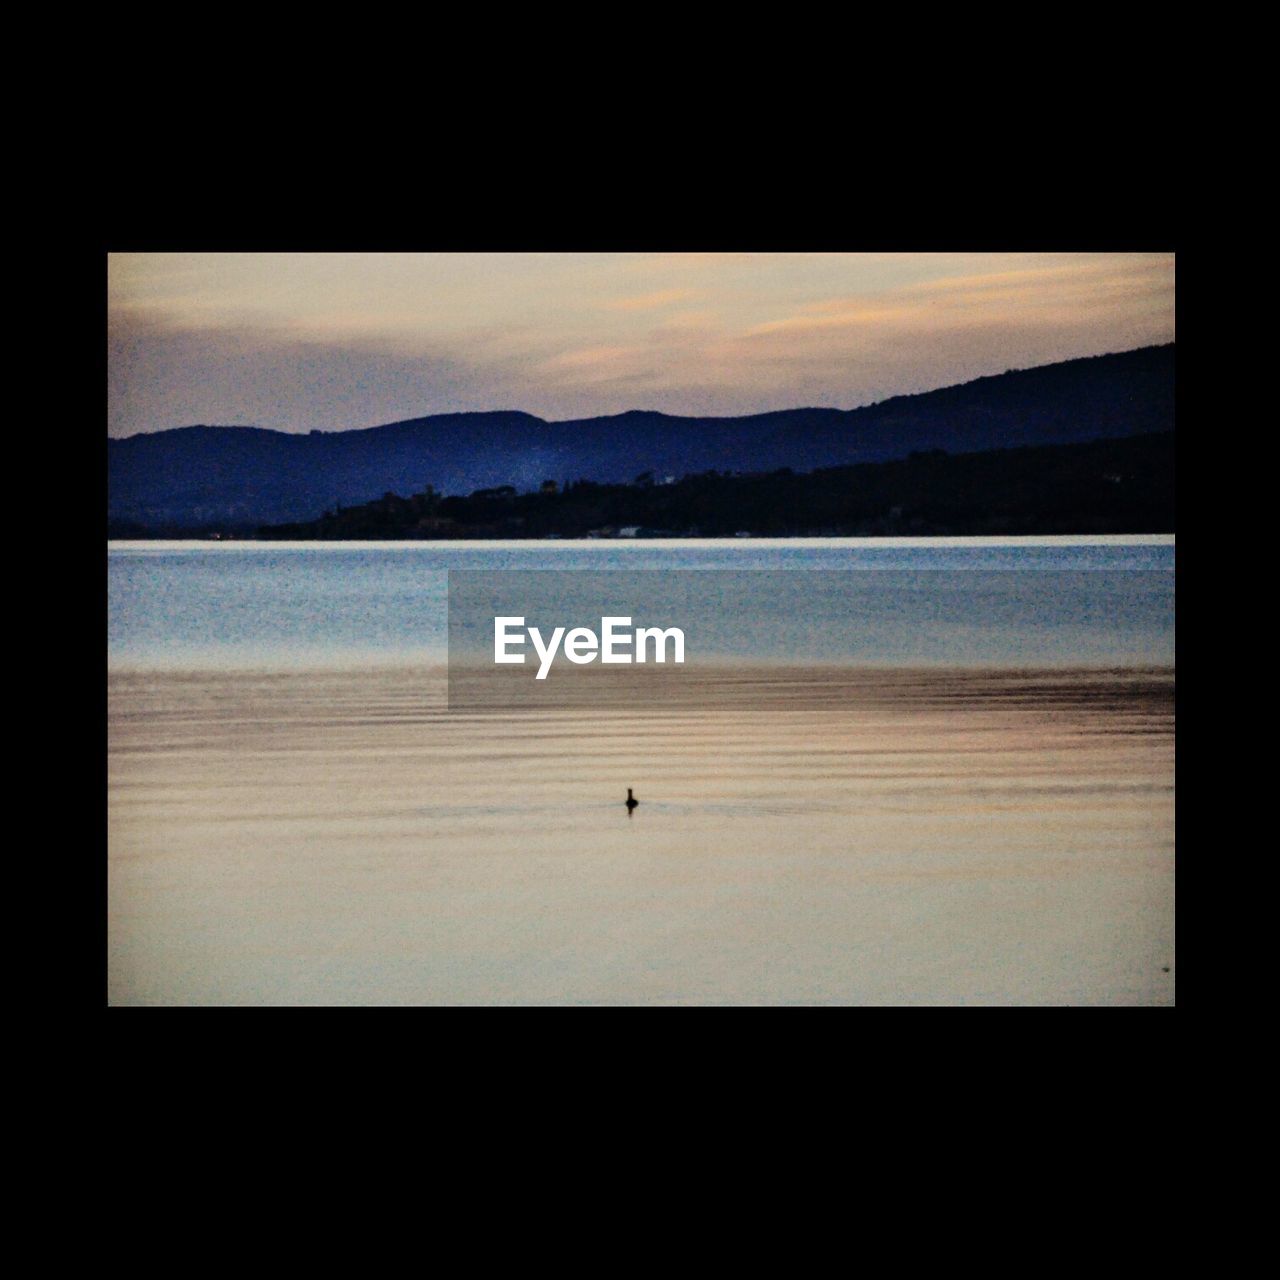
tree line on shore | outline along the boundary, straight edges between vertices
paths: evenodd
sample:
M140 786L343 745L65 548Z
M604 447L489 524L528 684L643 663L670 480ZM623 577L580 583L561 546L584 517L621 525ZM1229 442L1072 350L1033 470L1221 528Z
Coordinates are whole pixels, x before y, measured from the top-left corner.
M677 479L644 473L628 484L546 480L537 491L520 493L512 485L480 490L467 495L440 495L429 485L412 496L386 495L370 503L327 511L316 520L261 526L256 537L281 540L486 539L695 536L841 536L1173 532L1173 431L1080 444L1040 446L951 455L941 449L917 452L902 460L834 467L799 474L789 469L750 474L709 471Z

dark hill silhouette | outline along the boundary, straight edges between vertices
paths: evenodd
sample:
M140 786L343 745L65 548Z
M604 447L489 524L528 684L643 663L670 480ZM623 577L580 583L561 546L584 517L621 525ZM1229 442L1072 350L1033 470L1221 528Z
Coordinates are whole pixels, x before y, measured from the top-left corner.
M937 449L964 452L1122 437L1173 429L1174 348L1171 344L984 377L971 382L850 410L803 408L727 418L692 418L639 410L603 417L552 423L520 411L436 415L375 427L333 432L287 433L252 427L191 426L108 441L109 522L143 528L209 527L251 528L261 524L314 519L327 509L369 501L386 492L415 493L430 485L438 492L460 494L509 484L528 492L547 479L624 483L645 472L678 477L710 470L756 472L788 467L798 471L904 458L914 451Z
M257 537L269 540L437 540L614 537L724 537L747 533L759 536L878 536L1159 533L1174 532L1174 432L1165 432L1078 444L1036 446L953 455L940 451L916 452L906 459L797 472L692 475L667 486L642 480L625 486L579 481L562 490L519 494L510 486L449 497L430 491L407 496L388 494L373 502L328 513L317 520L262 527Z

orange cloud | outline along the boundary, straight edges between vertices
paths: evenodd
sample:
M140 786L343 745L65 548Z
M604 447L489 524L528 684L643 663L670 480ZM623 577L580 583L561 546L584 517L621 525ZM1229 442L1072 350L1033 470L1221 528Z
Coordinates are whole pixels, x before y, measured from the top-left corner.
M698 296L697 291L681 288L670 288L645 294L612 300L603 304L606 309L620 311L640 311L656 309L675 303L691 299Z
M901 326L923 331L989 326L995 323L1015 323L1020 319L1068 324L1092 314L1159 298L1172 316L1173 258L1141 263L1127 261L1064 265L941 279L912 284L868 295L820 300L803 305L793 314L752 326L743 333L744 338Z

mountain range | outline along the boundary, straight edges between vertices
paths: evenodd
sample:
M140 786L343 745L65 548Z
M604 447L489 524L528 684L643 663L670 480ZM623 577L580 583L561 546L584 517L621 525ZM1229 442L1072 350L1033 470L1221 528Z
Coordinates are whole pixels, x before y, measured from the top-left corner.
M679 477L711 471L750 473L787 467L796 471L904 458L917 451L975 452L1025 446L1074 443L1167 431L1174 428L1174 344L1008 372L929 392L900 396L856 409L802 408L739 417L701 418L640 411L556 423L519 411L435 415L370 428L296 434L254 427L190 426L108 440L108 530L248 529L267 523L314 519L328 509L370 501L386 493L414 493L429 486L446 495L509 484L526 492L549 480L631 481L640 473Z

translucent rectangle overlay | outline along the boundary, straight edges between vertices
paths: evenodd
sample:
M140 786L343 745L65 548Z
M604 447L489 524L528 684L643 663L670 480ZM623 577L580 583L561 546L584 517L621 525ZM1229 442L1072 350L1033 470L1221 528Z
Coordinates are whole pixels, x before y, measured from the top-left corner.
M857 569L853 570L524 570L448 571L449 708L458 711L644 705L678 701L695 673L761 666L857 668L1056 669L1172 668L1174 661L1174 577L1171 570L1087 570ZM495 619L506 619L504 653L525 661L495 662ZM635 660L638 630L648 629L643 664ZM628 661L602 662L607 632L613 632L612 655ZM676 661L675 630L683 638L683 662ZM655 661L660 630L665 662ZM581 660L570 661L565 640Z

